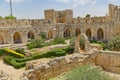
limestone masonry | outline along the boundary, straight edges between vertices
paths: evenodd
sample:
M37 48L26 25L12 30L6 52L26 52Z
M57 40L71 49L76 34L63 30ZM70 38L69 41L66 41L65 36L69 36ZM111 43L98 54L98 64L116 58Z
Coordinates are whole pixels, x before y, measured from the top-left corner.
M19 20L3 20L5 19L0 20L0 44L6 44L21 43L25 43L32 39L36 39L39 38L40 34L44 34L43 33L48 37L46 38L50 39L61 36L62 37L72 37L76 36L81 33L85 33L88 37L89 40L93 40L91 39L106 41L110 39L111 37L115 36L120 35L120 6L116 6L112 4L109 4L109 10L108 15L101 17L89 17L83 18L77 17L79 18L73 18L73 11L68 9L63 11L55 11L54 9L46 10L44 11L45 19L37 19L31 20L27 19Z

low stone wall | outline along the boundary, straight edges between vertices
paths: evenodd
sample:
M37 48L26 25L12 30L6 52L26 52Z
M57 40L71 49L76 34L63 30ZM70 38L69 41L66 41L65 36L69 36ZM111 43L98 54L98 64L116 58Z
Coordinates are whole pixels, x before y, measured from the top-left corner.
M120 52L109 51L105 51L99 50L101 51L95 51L93 55L92 53L91 56L89 59L90 60L97 65L100 66L105 70L117 73L120 73Z
M38 61L37 63L33 61L27 62L26 69L26 70L23 74L23 75L20 80L48 80L50 78L55 77L74 68L80 65L82 65L86 63L94 63L96 65L101 67L105 70L117 73L120 73L120 52L107 51L99 50L92 50L87 53L79 54L74 54L62 57L60 57L53 59L48 59L48 61L44 62L46 61L40 61L42 62Z
M72 54L72 55L65 56L63 57L59 57L54 59L50 59L48 62L44 63L40 63L39 65L35 66L34 66L35 64L29 62L26 66L27 66L26 69L29 69L25 71L23 75L25 75L22 77L26 77L25 76L30 80L48 80L50 78L60 75L60 74L70 70L71 69L78 66L78 65L82 65L80 64L84 63L84 59L88 57L87 55L76 54Z

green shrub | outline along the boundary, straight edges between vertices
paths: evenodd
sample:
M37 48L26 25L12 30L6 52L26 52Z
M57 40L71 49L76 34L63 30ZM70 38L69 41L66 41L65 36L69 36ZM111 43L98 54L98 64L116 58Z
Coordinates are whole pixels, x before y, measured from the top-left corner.
M108 42L108 46L110 50L120 51L120 36L115 37L111 38Z
M79 44L81 49L84 50L85 48L85 40L83 36L81 37L80 38L80 43Z
M65 43L65 39L62 37L58 37L56 38L51 42L54 44L64 44Z
M23 48L19 48L15 50L15 51L24 55L25 55L25 52Z
M65 56L66 55L66 51L65 51L61 49L62 50L58 49L60 50L54 50L46 52L36 54L32 56L34 60L35 59L43 58L56 57Z
M26 62L18 62L20 63L16 62L16 59L15 58L11 60L11 64L14 68L18 69L25 66L26 64Z
M3 49L10 55L14 57L21 58L26 57L24 55L17 52L13 50L6 48Z
M2 56L6 51L4 49L0 49L0 56Z
M85 65L81 66L77 68L76 68L68 73L66 75L67 80L111 80L111 78L109 76L102 72L102 70L97 68L94 68L94 66L88 65Z
M43 47L43 43L44 43L43 39L40 38L40 39L33 40L27 45L28 49L39 48L39 47Z
M30 57L26 58L16 59L16 62L24 62L32 60L32 57Z
M82 37L80 37L79 45L82 50L84 50L85 46L85 39ZM77 38L72 38L70 41L70 45L71 47L75 47L75 40L76 42Z
M15 68L18 69L25 66L26 65L26 61L32 60L32 58L23 58L21 59L15 58L11 56L5 56L4 58L4 62L11 65Z
M5 56L4 58L4 62L11 65L11 60L14 58L11 56Z
M75 37L70 40L70 45L71 47L75 47L75 42L77 38Z
M74 51L74 47L68 46L70 47L63 48L63 50L65 50L67 54L72 54Z
M46 39L47 38L45 33L43 32L41 32L40 35L42 39Z
M16 17L14 16L8 15L10 16L5 16L5 19L16 19Z

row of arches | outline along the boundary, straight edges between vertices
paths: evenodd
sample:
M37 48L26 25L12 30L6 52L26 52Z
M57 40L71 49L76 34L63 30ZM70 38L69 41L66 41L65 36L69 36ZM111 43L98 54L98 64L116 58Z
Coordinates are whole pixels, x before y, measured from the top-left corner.
M15 32L13 35L13 42L16 43L22 43L22 37L20 33L21 32ZM31 40L35 38L35 37L32 31L29 31L27 35L28 40ZM0 44L4 44L4 40L2 35L0 35Z
M22 43L22 38L20 33L19 32L15 32L13 36L13 39L14 43ZM31 40L35 38L33 32L31 31L29 31L27 35L28 40Z
M100 40L104 39L104 32L102 28L99 28L97 31L97 39ZM64 32L64 37L71 37L71 32L70 28L67 28ZM90 28L88 28L85 32L86 36L87 34L88 39L91 39L92 37L92 33ZM75 31L75 36L78 36L81 32L82 31L78 28L76 28Z

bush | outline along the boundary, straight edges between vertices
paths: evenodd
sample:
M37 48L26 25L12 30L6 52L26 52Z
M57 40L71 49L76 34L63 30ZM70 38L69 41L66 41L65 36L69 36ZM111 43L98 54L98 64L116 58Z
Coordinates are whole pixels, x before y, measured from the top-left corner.
M77 68L66 74L67 80L111 80L111 78L109 76L102 72L102 70L97 68L94 68L94 66L88 65L85 65L81 66Z
M11 65L11 60L14 58L11 56L5 56L4 58L4 62Z
M47 38L45 33L43 32L41 32L40 35L42 39L46 39Z
M108 42L108 46L110 50L120 51L120 36L115 37L111 38Z
M70 45L71 47L75 47L75 43L76 39L75 37L70 40Z
M4 48L5 51L9 53L9 55L13 55L11 56L21 58L26 57L24 55L12 50L7 48Z
M16 59L16 62L24 62L32 60L32 57L28 57L28 58Z
M84 50L85 48L85 41L84 37L80 37L80 43L79 44L81 49Z
M80 37L79 45L82 50L84 50L85 46L85 39L82 37ZM70 42L70 46L73 47L75 47L75 40L76 42L77 38L72 38Z
M44 43L43 39L40 38L40 39L33 40L27 45L28 49L39 48L39 47L43 47L43 43Z
M4 49L0 49L0 56L2 56L6 51Z
M43 58L56 57L65 56L66 55L66 51L65 51L61 49L58 49L54 50L46 52L36 54L32 56L34 60L35 59Z
M23 48L19 48L15 50L15 51L24 55L25 55L25 52Z
M62 37L58 37L56 38L51 42L54 44L64 44L65 43L65 39Z
M18 69L25 66L26 65L26 61L32 60L32 58L23 58L21 59L15 58L11 56L5 56L4 58L4 62L11 65L15 68Z
M16 59L15 58L11 60L11 65L15 67L14 68L18 69L25 66L26 64L26 62L18 62L20 63L16 62Z
M8 15L10 16L5 16L5 19L16 19L16 17L14 16Z
M70 47L63 48L63 50L65 50L67 54L72 54L74 51L74 47L68 46Z

